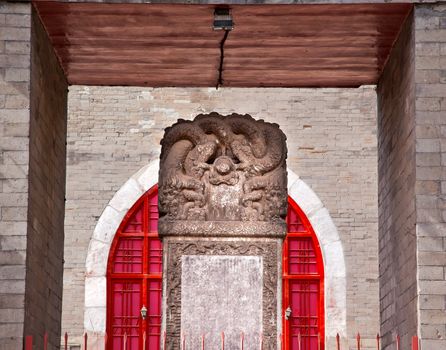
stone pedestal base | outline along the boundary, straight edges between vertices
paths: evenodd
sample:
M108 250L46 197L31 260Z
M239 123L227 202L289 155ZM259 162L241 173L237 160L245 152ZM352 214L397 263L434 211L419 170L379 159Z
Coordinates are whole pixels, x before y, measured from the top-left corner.
M187 349L200 349L203 336L206 349L220 349L222 331L225 335L225 349L240 349L242 333L244 337L244 350L259 349L263 338L263 349L277 349L280 329L281 285L280 280L281 272L282 238L221 238L217 239L174 237L164 237L163 305L165 311L163 315L163 328L166 332L166 349L176 350L181 349L183 338Z

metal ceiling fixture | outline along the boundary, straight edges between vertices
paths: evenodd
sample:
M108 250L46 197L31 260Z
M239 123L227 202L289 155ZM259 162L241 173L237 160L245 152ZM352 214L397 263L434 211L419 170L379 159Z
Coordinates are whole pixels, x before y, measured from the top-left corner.
M213 29L216 30L223 30L228 31L232 30L234 25L231 12L231 9L227 7L217 7L214 12L214 16Z

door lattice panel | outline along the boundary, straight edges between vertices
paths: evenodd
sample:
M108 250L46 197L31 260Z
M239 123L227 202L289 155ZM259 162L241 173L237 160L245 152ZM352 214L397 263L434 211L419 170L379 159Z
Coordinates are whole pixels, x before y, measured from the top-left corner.
M107 332L111 338L108 344L108 350L140 350L144 348L148 350L159 350L161 326L162 259L162 245L157 234L158 215L157 202L157 187L150 190L131 208L118 229L113 242L108 265L108 273ZM141 313L143 307L147 310L145 319ZM146 338L145 348L143 342Z
M112 282L112 291L111 291L113 303L112 330L112 339L113 349L119 349L123 346L125 340L127 344L127 349L132 350L138 349L139 343L140 321L140 315L139 315L141 295L142 290L140 282L115 281L117 282Z
M289 208L287 217L288 233L284 245L283 268L284 332L284 349L289 350L324 350L324 329L323 270L322 258L316 236L308 220L295 202L289 199ZM287 308L289 315L285 315Z

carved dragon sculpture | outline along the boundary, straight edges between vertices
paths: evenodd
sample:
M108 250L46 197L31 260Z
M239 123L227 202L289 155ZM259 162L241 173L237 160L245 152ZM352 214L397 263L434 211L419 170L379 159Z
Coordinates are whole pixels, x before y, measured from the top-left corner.
M267 123L262 120L256 121L251 116L234 114L226 116L213 113L206 115L199 115L192 121L179 120L171 127L167 128L162 142L159 195L160 215L170 220L207 220L207 195L213 186L234 186L241 182L239 197L240 205L244 208L241 217L236 219L255 221L283 220L286 214L286 137L276 124ZM231 221L237 218L226 218Z

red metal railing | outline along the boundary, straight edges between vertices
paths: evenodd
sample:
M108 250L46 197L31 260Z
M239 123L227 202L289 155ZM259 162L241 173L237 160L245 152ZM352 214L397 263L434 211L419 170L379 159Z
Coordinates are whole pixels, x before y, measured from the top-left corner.
M418 336L413 336L412 339L411 350L421 350ZM362 350L361 345L362 347L361 340L361 336L359 332L358 332L356 336L356 344L357 350ZM398 350L402 350L400 346L401 337L398 335L395 336L395 341L396 349ZM376 339L376 350L380 350L381 342L381 338L379 334L377 334ZM339 334L337 334L336 339L336 348L337 350L341 350L340 338Z
M412 339L412 350L419 350L419 340L417 336L413 336Z
M421 350L418 336L412 336L411 349L406 350ZM29 335L25 337L25 350L33 350L33 336ZM88 350L89 344L89 338L87 332L83 336L83 345L82 350ZM361 336L359 332L355 336L357 350L361 350L362 348ZM38 343L39 348L48 349L48 333L46 331L43 337L43 348ZM69 338L69 334L65 332L63 340L64 341L63 348L64 350L68 350ZM242 331L240 334L240 350L244 350L245 344L245 335ZM186 334L182 332L181 339L181 350L186 350ZM336 336L336 350L343 350L341 344L341 338L338 333ZM400 348L401 339L399 335L395 335L395 342L396 350L405 350ZM128 336L124 332L123 339L122 349L126 350L128 341ZM204 334L200 336L201 350L205 350L206 343L205 340L205 336ZM225 332L221 332L221 350L225 350ZM381 350L381 338L379 334L376 335L376 349ZM162 337L162 350L166 349L167 339L165 331ZM300 334L298 334L298 350L304 350L302 347L302 338ZM278 336L279 349L284 350L284 345L282 342L282 335ZM263 334L260 334L259 341L259 349L263 350ZM104 348L107 348L107 344L108 338L106 333L102 338ZM96 347L91 350L101 349L96 343ZM143 341L143 350L145 350L145 341ZM146 335L144 331L143 339L146 339ZM318 334L319 343L320 345L320 338ZM317 350L321 350L319 346Z
M33 344L33 337L31 336L26 336L25 341L25 349L28 350L32 350Z

